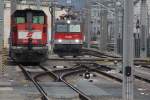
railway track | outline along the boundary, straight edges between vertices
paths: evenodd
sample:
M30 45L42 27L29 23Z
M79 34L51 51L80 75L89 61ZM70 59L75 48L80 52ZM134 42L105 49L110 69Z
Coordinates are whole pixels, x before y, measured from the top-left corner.
M92 68L90 69L97 72L112 79L114 79L119 82L122 82L122 77L121 79L122 74L120 72L120 75L112 75L109 73L102 71L97 67L95 66L98 64L94 64L96 65ZM136 73L134 76L135 76L135 78L145 82L150 83L150 79L149 78L145 78L143 74L143 76L141 76ZM104 67L109 69L109 67L105 66L102 67ZM112 68L110 68L110 69L111 69ZM118 72L118 74L119 74L119 73Z
M150 83L150 77L149 79L150 75L150 67L148 66L142 66L140 67L135 69L135 77L140 80L142 80L146 82Z
M90 58L86 57L88 58L84 57L86 58L48 58L48 60L53 61L74 61L87 62L88 61L89 63L89 61L93 62L97 61L101 61L114 62L115 61L122 62L122 58ZM149 59L134 59L134 64L137 65L141 65L145 66L150 65L150 63Z
M23 65L19 65L19 67L22 71L27 79L31 81L36 87L39 92L40 92L41 96L41 100L50 100L47 95L47 94L39 83L35 80L34 79L28 71L27 72Z
M49 97L48 97L46 92L42 87L39 82L39 78L43 76L48 75L54 78L55 80L55 82L62 82L64 83L73 90L79 94L79 98L82 100L93 100L91 99L87 96L81 91L72 85L68 83L68 82L64 80L64 75L65 75L67 74L63 74L63 76L59 76L56 74L54 74L59 72L64 73L67 71L67 72L72 70L74 69L73 73L74 71L74 73L78 72L82 72L85 70L78 70L79 67L70 69L58 70L53 71L55 72L50 71L46 68L40 65L39 67L45 71L43 72L38 74L33 77L31 75L24 67L25 66L19 65L20 68L24 74L26 78L27 79L31 81L36 87L40 93L41 95L41 100L50 100Z
M87 95L85 95L87 94L83 92L72 84L67 81L69 80L66 80L66 77L68 77L73 74L82 73L86 72L87 70L91 72L95 72L101 74L110 78L119 82L123 82L122 81L121 77L117 77L117 75L111 75L111 74L104 71L102 71L102 69L109 70L110 70L112 69L106 66L103 66L97 67L97 64L95 63L82 63L78 62L76 66L72 68L67 68L59 70L50 71L46 68L41 65L39 66L44 72L39 74L34 77L31 77L30 73L28 71L27 72L23 66L19 66L22 70L26 77L28 79L33 82L36 87L40 93L41 95L42 100L49 100L49 99L46 92L44 90L40 84L38 78L43 77L41 76L49 75L49 76L54 78L56 82L62 82L64 83L73 90L77 93L79 94L79 98L82 100L93 100ZM136 78L143 81L150 83L150 80L145 79L135 75L135 79ZM88 66L89 65L91 66Z
M65 73L60 76L60 80L66 84L68 86L78 93L79 93L79 98L80 96L81 100L93 100L91 98L87 96L84 92L81 91L73 85L65 80L65 76L66 77L73 74L74 73L79 73L87 71L85 70L76 70L72 71Z
M47 60L51 60L66 61L84 61L82 62L87 61L103 61L114 62L115 61L122 62L123 58L121 56L117 55L109 54L101 52L98 50L92 49L82 48L81 51L82 57L84 55L88 55L93 56L98 58L64 58L66 57L62 58L50 58ZM134 60L134 64L138 65L142 65L146 66L150 64L150 59L145 59L135 58Z
M87 66L86 67L86 63L83 64L79 64L79 62L75 67L71 68L67 68L59 70L54 70L53 72L56 77L60 76L59 77L59 82L63 82L64 83L73 90L77 92L79 94L79 98L82 100L92 100L92 98L87 95L87 94L83 92L72 84L73 83L68 82L68 80L66 80L66 77L68 77L72 75L83 73L85 73L87 70L91 72L94 72L101 73L99 72L94 69L92 69ZM100 69L100 70L104 69L105 70L110 70L110 68L104 68L103 65ZM46 71L48 71L48 69L42 66L40 67ZM91 63L87 63L89 65L90 64L91 66Z
M102 57L107 58L105 57L116 58L120 58L120 56L113 55L101 52L97 50L91 49L82 48L81 53L84 55L91 55L97 57Z
M91 65L91 63L87 63L87 65L85 64L81 65L83 64L79 65L81 67L77 67L69 69L65 69L66 72L63 71L64 70L57 70L52 72L57 72L62 71L64 72L64 73L60 75L60 81L62 81L63 82L74 90L78 92L81 92L79 93L83 95L79 95L81 99L82 100L93 100L93 97L91 97L87 94L83 92L81 91L83 90L76 88L78 87L74 87L74 83L70 83L69 79L68 81L67 78L68 77L69 77L73 75L73 76L79 74L81 74L82 72L82 74L88 71L90 72L94 72L102 74L101 73L99 70L95 69L89 67L88 65ZM105 70L109 70L109 68L104 68L102 65L102 67L98 69L103 70L101 69ZM97 98L96 100L98 100Z
M76 67L72 68L68 68L60 70L56 70L51 73L56 77L57 77L57 79L59 82L63 82L64 83L73 90L79 94L79 98L82 100L93 100L88 97L88 96L78 89L71 84L67 82L64 78L66 76L69 74L69 75L73 73L85 72L84 71L86 70L80 69L80 67ZM40 66L42 69L48 72L50 71L46 68L42 66ZM57 73L62 73L62 75L61 75Z
M146 65L142 65L144 66L140 66L144 68L150 69L150 66Z
M97 64L96 63L93 63L93 65L92 66L86 66L85 64L84 66L86 67L89 71L91 71L91 72L96 72L102 75L103 75L116 81L118 81L118 82L122 82L122 79L119 78L118 77L111 75L107 73L105 71L110 71L112 69L108 67L104 66L97 67ZM104 70L101 69L104 69ZM104 70L106 70L104 71Z

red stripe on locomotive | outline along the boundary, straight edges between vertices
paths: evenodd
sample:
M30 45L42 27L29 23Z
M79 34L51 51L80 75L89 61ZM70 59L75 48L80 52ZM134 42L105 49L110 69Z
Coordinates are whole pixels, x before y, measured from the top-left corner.
M55 33L54 39L55 37L56 41L57 39L70 40L74 40L78 39L79 40L83 40L83 37L82 33Z

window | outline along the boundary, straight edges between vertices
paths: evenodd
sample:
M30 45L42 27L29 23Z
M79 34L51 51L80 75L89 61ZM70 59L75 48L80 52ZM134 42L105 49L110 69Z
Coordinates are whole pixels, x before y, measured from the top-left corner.
M81 29L80 24L56 24L56 32L81 32Z
M44 16L33 16L33 21L32 22L36 24L44 24Z
M70 25L69 28L69 32L80 32L81 31L80 26L81 25Z
M56 25L56 32L67 32L67 25L63 24L58 24L60 25Z
M25 23L25 18L23 17L18 17L16 18L16 22L17 24L21 23Z

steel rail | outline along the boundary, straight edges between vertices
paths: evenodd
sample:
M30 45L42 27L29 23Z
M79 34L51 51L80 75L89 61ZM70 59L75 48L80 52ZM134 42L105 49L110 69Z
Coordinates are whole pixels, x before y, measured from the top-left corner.
M79 93L79 96L81 100L93 100L91 98L87 96L84 92L80 91L79 89L75 87L64 79L65 77L70 75L78 73L84 72L87 70L74 70L63 74L60 76L60 80L66 84L68 86L78 93Z
M21 65L19 65L20 70L21 69L25 76L27 78L34 84L42 96L42 100L49 100L49 99L46 92L44 90L40 85L40 84L33 79L28 71L26 71L24 67Z
M117 56L105 53L101 52L97 50L90 49L82 48L81 51L84 55L84 53L87 54L92 55L98 57L104 56L114 58L120 58L120 56Z
M141 67L145 68L150 69L150 66L142 65Z
M115 61L122 62L122 58L48 58L48 60L56 61L54 60L63 61L78 61L82 62L83 60L83 62L86 61L105 61L110 62ZM134 64L140 65L139 64L145 65L149 65L150 63L150 59L134 59Z
M104 72L100 71L100 68L90 68L91 67L87 66L84 64L85 65L80 65L84 68L85 68L87 69L82 69L78 70L77 68L73 70L74 69L69 70L69 72L65 73L60 76L61 81L62 81L67 85L77 92L79 92L83 94L79 96L84 96L80 98L83 98L83 100L91 100L91 98L90 98L85 94L77 88L75 87L71 84L65 80L65 76L66 77L73 74L82 73L86 72L88 70L90 72L96 72L106 76L115 80L119 82L122 82L122 80L118 78L108 74ZM109 70L111 68L106 68L106 70ZM104 68L103 65L102 68ZM86 97L88 98L85 98Z
M50 71L46 68L40 65L40 69L41 68L45 71L50 73L51 74L52 74L56 77L58 78L58 75L55 73L62 72L60 73L67 72L63 74L59 77L59 81L64 83L69 87L78 93L81 100L92 100L87 96L81 91L69 83L62 78L67 74L70 73L70 74L77 73L85 72L87 70L83 69L79 69L81 68L81 66L77 67L79 66L72 68L67 68L62 70L58 70ZM38 77L37 75L36 78Z
M59 76L52 71L49 70L41 65L38 66L46 72L44 72L35 76L35 79L41 76L47 75L52 76L55 80L56 81L60 80L59 79Z
M99 73L112 79L114 79L119 82L122 82L122 79L115 76L109 74L105 72L100 70L98 66L98 68L94 66L96 68L89 68L89 70L94 71ZM138 75L134 75L135 78L145 82L150 83L150 79L145 78ZM110 67L102 66L108 68ZM121 75L121 72L120 73Z
M99 70L100 69L90 69L93 71L103 75L108 77L119 82L122 82L122 79L119 78L109 74Z

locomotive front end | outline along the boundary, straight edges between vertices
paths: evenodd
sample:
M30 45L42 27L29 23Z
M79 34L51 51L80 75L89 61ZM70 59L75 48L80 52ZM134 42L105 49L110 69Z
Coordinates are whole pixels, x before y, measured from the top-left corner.
M48 48L47 45L47 17L43 11L39 10L30 10L26 9L28 10L18 10L14 12L11 17L11 26L10 43L10 57L14 59L15 61L20 62L39 62L44 61L47 57Z

